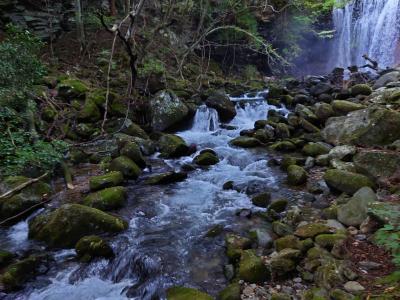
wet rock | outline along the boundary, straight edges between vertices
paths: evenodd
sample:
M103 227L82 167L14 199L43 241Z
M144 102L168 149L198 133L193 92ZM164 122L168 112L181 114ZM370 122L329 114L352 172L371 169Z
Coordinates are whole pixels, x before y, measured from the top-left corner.
M362 95L368 96L369 95L372 93L372 89L369 85L365 84L358 84L351 87L351 95L355 97L355 96Z
M327 122L325 127L321 133L326 142L336 145L345 144L370 146L381 145L387 145L400 138L400 113L389 109L371 107L366 109L355 111L350 113L346 116L330 118ZM383 131L387 134L382 134Z
M249 209L240 209L237 213L236 211L236 215L242 218L245 218L250 219L252 216L252 211Z
M40 203L43 199L43 197L49 194L51 190L49 185L41 181L29 185L20 192L14 195L9 198L3 199L0 203L0 219L6 219L17 215L29 208ZM3 194L25 183L30 179L26 177L20 176L11 176L6 178L0 182L0 194ZM27 216L22 214L19 218L14 219L14 221L10 223L17 222Z
M209 229L205 235L205 237L213 238L219 236L224 230L224 226L220 224L216 224L218 225L214 225L211 229Z
M82 204L91 207L104 211L114 210L120 208L124 206L126 198L126 191L124 187L120 186L115 186L117 187L112 187L101 190L90 194L84 199Z
M75 248L77 254L81 261L88 262L95 257L101 257L110 258L114 256L112 248L101 238L97 236L93 235L91 236L86 236L82 238L76 243Z
M328 145L324 143L316 142L318 143L309 143L304 146L302 150L303 153L308 156L315 157L320 156L318 155L328 154L331 149L332 148Z
M163 90L159 92L150 100L151 120L151 125L153 130L158 131L162 131L180 123L188 117L189 110L185 103L178 98L172 91Z
M125 230L128 226L126 222L120 218L112 216L97 209L77 204L66 204L55 210L38 216L29 222L29 237L38 240L46 242L51 247L69 248L74 246L79 239L87 235L102 233L117 233Z
M120 150L120 155L129 158L141 168L142 168L146 167L146 163L142 155L141 149L140 148L138 144L134 142L126 142Z
M276 221L272 223L272 228L275 234L276 234L281 237L288 235L292 235L293 234L293 230L292 227L287 224L277 221Z
M245 250L251 248L252 243L250 239L234 234L227 234L225 238L226 253L228 257L231 261L235 261L241 257L243 250Z
M271 248L273 244L273 240L271 236L267 230L260 228L256 228L258 229L251 230L249 233L250 237L254 240L255 240L258 246L262 248L267 249Z
M141 175L141 171L139 167L129 158L125 156L119 156L111 161L110 166L110 170L113 171L117 171L122 173L125 178L136 179Z
M368 208L369 204L377 201L377 197L372 189L368 187L363 187L357 191L351 199L345 204L338 206L337 214L338 220L342 223L348 226L358 226L367 218Z
M318 235L326 233L331 233L332 230L326 225L322 223L311 223L306 225L300 226L296 229L294 235L304 239L305 238L313 238Z
M352 293L359 293L365 290L365 288L359 283L355 281L349 281L344 284L344 288L347 292Z
M186 180L187 176L187 173L183 172L178 172L170 171L172 172L167 172L162 174L156 175L149 178L145 181L146 184L153 185L162 185L169 184Z
M10 252L4 250L0 250L0 269L4 268L5 267L11 263L14 257L14 255Z
M167 290L167 300L185 300L189 299L198 300L213 300L213 298L207 294L200 291L192 288L180 287L172 287Z
M230 144L234 146L245 148L252 148L261 146L262 144L258 139L250 137L246 137L240 136L242 137L238 137L230 141Z
M253 283L262 283L268 280L270 276L269 272L266 266L263 262L261 258L257 256L253 250L244 250L241 259L239 263L238 274L238 278L246 282Z
M301 167L296 165L292 165L290 166L289 166L287 171L288 173L287 179L289 184L292 185L296 186L301 185L307 182L307 172Z
M204 152L200 154L193 159L193 163L194 163L201 166L209 166L217 164L219 161L218 157L214 154L209 152Z
M159 143L160 153L161 151L161 156L165 158L176 158L187 155L189 151L189 148L185 141L180 137L176 135L170 134L165 134L160 138Z
M271 210L273 210L278 213L283 212L286 208L288 204L288 200L286 199L280 199L273 201L270 205L268 209Z
M91 191L97 191L102 189L120 185L123 181L124 180L123 175L121 172L117 171L113 171L104 175L94 176L89 179L89 186Z
M239 283L233 283L229 285L223 290L219 293L217 299L220 300L241 300L241 287Z
M224 183L222 188L224 189L222 190L232 190L234 187L234 182L232 181L228 181Z
M271 201L271 194L267 192L262 193L258 194L251 199L252 203L256 206L264 208L268 207Z
M228 96L223 93L218 93L218 92L211 95L209 96L205 102L206 105L217 110L219 117L222 122L228 122L233 119L236 115L236 109L234 103L230 100Z
M374 183L367 177L363 175L355 173L333 169L327 171L323 177L328 186L332 189L352 195L353 194L363 187L374 187Z
M286 171L287 170L289 166L294 165L300 165L302 160L302 159L293 156L285 155L284 155L281 161L280 165L282 170Z
M339 115L345 115L350 112L360 110L365 108L365 105L344 100L334 100L332 103L332 107L336 114Z

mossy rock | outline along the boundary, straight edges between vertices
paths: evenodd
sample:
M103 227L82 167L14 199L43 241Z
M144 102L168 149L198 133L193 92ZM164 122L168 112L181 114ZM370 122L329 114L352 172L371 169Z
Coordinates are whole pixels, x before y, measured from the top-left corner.
M250 137L240 136L230 141L230 145L243 148L252 148L261 146L262 144L258 139Z
M146 184L153 185L161 185L170 184L172 183L184 181L187 177L187 173L181 172L177 172L171 171L173 172L169 172L153 176L149 178L145 181Z
M327 260L323 262L321 266L318 267L315 273L315 282L318 286L329 290L337 286L341 285L345 280L343 273L343 269L342 263L338 260L330 259L332 260Z
M264 263L262 259L255 254L254 250L244 250L242 254L241 259L239 263L238 274L238 278L246 282L251 283L262 283L268 280L270 276L269 270Z
M269 205L268 210L273 210L278 213L285 211L286 208L288 204L288 200L286 199L279 199L274 201Z
M132 122L124 129L123 128L123 132L129 135L137 137L144 139L149 139L149 137L145 131L138 125Z
M126 142L123 146L120 151L120 155L124 156L129 158L134 162L141 168L142 168L146 167L146 163L142 155L142 153L140 148L138 144L134 142Z
M89 90L88 86L82 81L81 81L77 79L64 79L59 83L57 87L58 91L58 96L68 100L71 100L75 98L81 98L85 97L85 95Z
M294 261L291 259L285 258L278 256L273 258L272 258L270 262L271 273L278 277L286 275L291 272L295 270L296 265Z
M337 115L345 115L350 112L363 109L365 108L365 105L344 100L334 100L331 105L332 105L333 109Z
M125 230L128 226L127 222L120 218L108 214L97 209L77 204L66 204L55 210L38 216L31 220L29 224L29 237L41 241L46 242L50 247L69 248L74 247L78 240L84 236L89 235L103 233L117 233Z
M239 283L233 283L229 285L223 290L219 293L217 299L220 300L241 300L241 287Z
M354 300L355 298L355 296L340 289L334 289L329 292L329 294L330 298L334 300Z
M119 171L112 171L104 175L94 176L89 179L89 186L91 191L97 191L102 189L120 185L122 184L124 179L123 174Z
M307 290L306 290L303 295L302 300L329 300L329 295L327 291L325 289L321 288L312 288Z
M11 263L14 257L14 255L10 252L4 250L0 250L0 269L3 268Z
M351 87L351 93L354 97L359 95L363 95L368 96L372 93L372 89L369 85L365 84L358 84Z
M293 235L286 235L286 236L276 239L274 243L275 245L275 249L279 252L283 250L284 249L290 248L295 249L299 249L300 247L300 242L298 238Z
M91 122L95 122L101 119L102 116L100 110L96 104L96 103L89 99L85 101L85 102L78 114L78 119L82 121Z
M236 115L236 111L235 104L231 101L227 95L221 92L214 92L207 98L205 102L207 106L215 109L218 113L219 117L222 122L228 122L233 119Z
M281 237L294 234L293 233L293 228L287 224L278 221L274 221L272 224L272 228L274 233Z
M110 166L110 170L114 171L118 171L122 173L124 177L132 179L136 179L141 175L141 171L139 167L129 158L125 156L119 156L111 161Z
M271 194L267 192L262 193L258 194L251 199L253 205L264 208L268 207L271 201Z
M193 159L193 163L194 163L201 166L209 166L217 164L219 161L218 157L212 153L208 152L205 152L200 154Z
M312 223L305 225L301 226L296 229L294 234L299 237L302 238L313 238L318 235L326 233L331 233L331 228L326 225L322 223Z
M289 295L284 293L273 293L271 296L270 300L290 300L293 298Z
M301 167L296 165L292 165L290 166L289 166L287 171L288 173L287 179L289 184L292 185L296 186L301 185L307 182L307 172Z
M107 211L117 209L123 207L125 203L126 199L126 191L124 187L120 186L115 186L117 187L112 187L101 190L94 193L89 194L83 201L84 205L98 209L103 211Z
M172 287L167 290L167 300L213 300L213 298L209 295L196 289L183 287Z
M324 121L333 116L334 116L335 113L331 105L327 103L320 103L316 105L316 109L315 113L318 119Z
M269 149L277 151L286 151L288 152L293 151L297 149L297 147L293 142L289 141L279 141L269 146Z
M97 257L101 257L110 258L114 256L114 253L111 247L100 237L95 235L90 235L92 236L87 236L83 237L76 243L75 248L77 254L81 261L89 262L92 258Z
M332 249L334 245L346 239L346 235L344 234L336 233L338 234L321 234L315 237L315 242L321 247L329 249Z
M251 248L252 243L250 239L234 234L227 234L225 237L226 254L231 261L235 261L239 259L241 257L243 250L245 250Z
M326 172L323 177L328 186L332 189L352 195L353 194L363 187L369 187L374 188L375 184L367 177L363 175L346 171L343 171L335 169L331 169Z
M322 143L312 143L312 142L305 145L302 150L303 153L308 156L315 157L320 156L318 155L328 154L331 148L327 145Z
M180 137L176 135L170 134L165 134L160 138L159 142L159 146L161 154L162 157L167 158L177 158L179 157L188 155L189 149L189 148L184 140Z
M282 170L286 171L287 170L289 166L294 165L298 165L300 163L300 159L296 157L287 155L284 155L281 161L281 162L280 166Z
M6 291L14 291L22 288L25 283L29 280L35 277L40 272L39 268L47 260L47 256L41 255L32 255L28 257L15 263L8 266L4 271L0 278L0 282L3 286Z
M17 215L29 208L40 203L42 200L44 195L48 195L51 191L50 186L46 183L39 181L28 186L18 193L9 198L2 200L0 207L0 219L6 219ZM30 180L29 178L22 176L12 176L6 178L0 182L0 194L3 194ZM27 216L22 214L19 218L17 218L12 222L10 224L17 222Z

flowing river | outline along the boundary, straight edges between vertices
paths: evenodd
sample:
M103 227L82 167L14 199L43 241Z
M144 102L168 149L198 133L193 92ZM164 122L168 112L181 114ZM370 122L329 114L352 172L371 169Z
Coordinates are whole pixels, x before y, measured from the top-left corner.
M173 285L182 285L196 287L214 295L227 284L222 266L227 263L224 253L223 234L216 238L208 238L204 236L210 228L218 224L224 228L224 232L241 232L257 225L254 220L237 217L236 212L241 209L258 210L252 204L245 191L261 187L276 196L286 195L290 192L282 186L283 177L279 170L267 167L267 161L273 156L264 150L248 150L231 147L228 143L233 138L239 136L240 130L253 128L255 120L266 119L268 110L273 109L288 114L286 109L268 105L264 98L267 92L250 94L230 100L237 102L237 116L226 126L221 126L216 111L205 106L199 107L190 130L177 133L190 144L195 143L199 151L205 148L213 148L218 154L220 162L214 166L190 172L186 181L166 186L147 186L138 182L128 186L129 203L118 213L129 221L129 229L123 233L112 238L110 242L117 257L109 261L103 259L95 260L88 264L77 263L74 250L63 250L52 253L54 260L46 274L38 277L23 290L17 293L4 296L5 299L24 299L45 300L72 299L76 300L101 299L165 299L165 289ZM24 221L0 233L2 248L22 253L41 246L27 239L28 223ZM153 167L152 174L169 170L179 170L183 164L190 163L196 154L176 160L162 160L156 155L149 160ZM241 190L222 190L223 184L231 179Z

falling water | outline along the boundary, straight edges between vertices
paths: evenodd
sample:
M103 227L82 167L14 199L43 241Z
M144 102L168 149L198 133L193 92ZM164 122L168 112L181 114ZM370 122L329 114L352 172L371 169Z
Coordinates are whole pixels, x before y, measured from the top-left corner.
M217 111L204 105L203 105L198 108L198 109L195 115L192 130L195 131L216 131L219 127L219 120Z
M396 62L395 56L399 41L399 29L400 25L399 10L399 4L400 0L353 0L343 8L336 8L333 12L333 21L336 34L331 53L329 65L330 68L339 67L347 67L353 65L363 66L366 62L362 57L365 53L371 58L378 61L381 68L393 66ZM342 0L337 1L342 3Z

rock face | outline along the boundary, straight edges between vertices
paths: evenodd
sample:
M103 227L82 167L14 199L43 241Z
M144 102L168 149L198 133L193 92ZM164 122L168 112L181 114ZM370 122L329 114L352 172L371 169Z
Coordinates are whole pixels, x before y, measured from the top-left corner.
M346 116L340 117L336 117L328 119L326 126L321 132L322 136L327 142L335 145L346 144L371 146L382 145L387 145L400 138L400 113L393 110L381 108L370 108L351 112Z
M367 176L376 180L379 179L385 179L393 176L396 172L400 172L400 153L391 151L371 150L363 150L357 154L354 158L354 163L357 171Z
M236 115L236 111L234 103L230 101L229 97L222 93L216 93L208 97L205 103L208 107L213 108L218 112L219 117L222 122L227 122L233 119Z
M353 197L345 204L338 206L337 215L339 221L344 224L348 226L358 226L366 219L368 210L368 206L369 204L377 201L377 197L372 189L368 187L363 187L355 193Z
M189 110L187 106L171 91L162 90L153 97L150 102L151 114L151 125L153 130L160 131L167 129L172 126L177 124L182 121L188 116Z
M329 187L341 192L344 192L351 195L358 191L361 187L374 187L374 183L367 177L363 175L355 173L344 171L333 169L326 171L324 178L325 181Z
M207 294L192 288L180 287L172 287L167 290L167 300L186 300L190 299L195 300L212 300L213 298Z
M51 247L69 248L74 247L77 241L84 236L89 235L107 232L108 233L115 233L120 232L126 229L128 225L125 221L96 209L77 204L66 204L55 210L35 217L29 224L29 237L38 240L46 242Z

